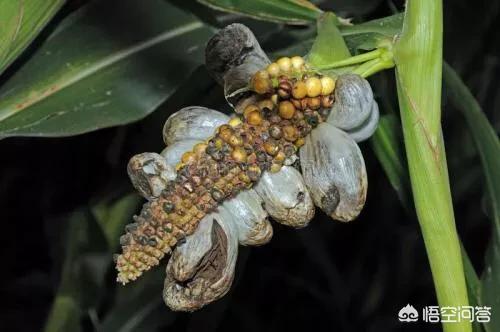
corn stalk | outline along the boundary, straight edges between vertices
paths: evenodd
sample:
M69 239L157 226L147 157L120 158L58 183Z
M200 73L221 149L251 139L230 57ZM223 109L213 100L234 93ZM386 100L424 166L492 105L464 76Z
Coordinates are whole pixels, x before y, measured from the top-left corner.
M404 138L415 205L431 268L439 305L454 307L468 305L467 291L464 275L459 241L455 224L441 124L442 46L442 2L438 0L408 0L402 32L394 47L398 93ZM471 331L471 323L462 321L457 323L444 323L443 328L445 332Z

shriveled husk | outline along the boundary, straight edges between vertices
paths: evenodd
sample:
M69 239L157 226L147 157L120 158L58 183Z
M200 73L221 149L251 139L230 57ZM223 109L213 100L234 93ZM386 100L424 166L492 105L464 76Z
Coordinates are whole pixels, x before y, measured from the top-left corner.
M279 172L275 173L265 172L255 187L255 190L264 203L265 209L275 220L285 225L297 228L305 227L314 216L315 208L310 194L299 171L290 166L283 166Z
M363 157L359 148L352 138L344 132L326 123L321 123L306 139L305 145L300 150L301 169L307 187L312 196L314 203L334 219L342 221L350 221L357 217L365 203L367 188L367 176Z

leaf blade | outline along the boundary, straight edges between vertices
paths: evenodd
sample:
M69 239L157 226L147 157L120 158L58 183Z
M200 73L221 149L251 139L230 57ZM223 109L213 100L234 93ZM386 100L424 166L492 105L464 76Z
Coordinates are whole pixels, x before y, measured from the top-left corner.
M308 62L314 67L320 67L350 57L351 55L339 30L337 26L338 22L336 15L331 12L327 12L318 19L318 31L317 36L308 55Z
M481 277L480 298L481 305L495 308L500 306L500 299L497 295L497 291L500 286L500 141L495 131L482 111L478 103L469 90L454 70L448 64L444 63L443 68L443 78L451 101L457 109L461 111L466 121L480 157L491 207L493 223L492 224L492 235L486 256L486 263L483 274ZM491 323L484 324L486 331L495 331L500 329L500 319L495 315L491 315Z
M111 1L97 4L86 9L82 16L76 12L77 18L69 17L70 22L62 31L58 31L38 50L36 55L11 78L0 90L0 137L21 136L56 137L73 135L116 125L130 123L146 116L165 100L183 80L186 74L193 70L202 60L202 50L200 46L212 33L195 18L160 0L152 1L142 5L127 0L121 2ZM135 27L124 34L121 26L124 21ZM145 14L150 16L148 23L141 23Z
M63 4L65 0L51 0L47 1L41 0L30 0L28 1L4 1L0 2L0 21L4 23L0 27L0 74L15 60L30 43L57 12Z
M307 0L258 0L254 1L238 0L197 0L201 3L209 7L219 10L243 15L262 20L297 25L305 25L310 24L318 18L322 11Z

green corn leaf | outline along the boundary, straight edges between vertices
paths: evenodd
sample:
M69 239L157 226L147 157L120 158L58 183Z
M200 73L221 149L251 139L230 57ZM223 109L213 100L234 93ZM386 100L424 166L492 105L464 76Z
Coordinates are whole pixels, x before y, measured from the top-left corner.
M0 137L17 136L29 136L50 137L75 135L111 126L129 123L142 118L157 108L194 69L203 62L203 46L213 32L194 17L161 0L142 2L131 0L113 0L93 3L66 19L47 41L22 68L0 88Z
M318 20L318 29L317 36L308 55L308 61L313 67L318 66L326 65L336 61L345 59L351 56L343 38L337 26L338 20L334 13L329 12L322 15Z
M248 16L257 19L281 23L300 25L305 25L313 23L318 18L322 11L310 2L306 0L254 0L250 1L246 0L197 0L200 2L215 9Z
M346 26L340 26L341 33L344 37L351 52L355 53L360 50L370 50L375 48L385 41L390 41L391 43L394 39L401 31L403 23L403 14L396 14L394 15L370 21L361 24Z
M500 308L500 298L497 291L500 287L500 142L496 133L473 96L460 78L452 68L445 63L443 67L443 77L450 99L456 108L461 111L466 121L473 139L476 145L481 161L484 173L486 186L491 207L491 216L493 220L491 241L487 251L485 268L481 278L481 284L480 301L481 305L492 307L493 313L491 316L491 323L484 324L486 331L496 331L500 330L500 317L494 314L495 308Z
M4 71L7 66L15 60L30 43L55 14L65 1L63 0L6 0L0 2L0 74Z

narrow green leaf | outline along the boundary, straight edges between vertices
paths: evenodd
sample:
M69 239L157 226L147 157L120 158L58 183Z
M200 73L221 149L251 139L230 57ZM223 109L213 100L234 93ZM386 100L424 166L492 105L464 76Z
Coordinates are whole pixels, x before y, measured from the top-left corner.
M16 59L55 14L65 1L63 0L6 0L0 2L0 75L10 63Z
M138 120L155 110L196 67L203 62L203 45L213 33L194 17L161 0L138 2L134 0L113 0L93 3L62 22L62 28L55 31L53 35L19 71L0 89L0 137L17 136L69 136Z
M64 260L61 273L61 280L44 330L48 332L67 331L79 331L81 315L85 312L85 309L95 304L99 296L99 290L103 285L108 258L107 247L102 233L87 209L79 209L67 218L67 229L65 233Z
M249 16L256 19L289 24L300 25L305 25L310 24L318 18L322 11L310 2L306 0L254 0L250 1L246 0L197 0L200 2L215 9L238 14Z
M482 305L489 306L493 308L500 308L500 298L497 291L500 287L500 141L495 131L482 111L478 103L455 71L445 63L443 67L443 76L450 99L456 108L462 112L479 153L484 173L487 191L490 201L493 221L492 230L492 236L486 257L485 269L481 278L481 288L480 301ZM500 316L492 314L491 319L491 323L485 324L486 331L496 331L500 330Z
M75 302L75 298L72 296L68 296L64 294L57 294L48 317L47 322L44 331L49 332L72 331L77 332L81 331L81 326L80 321L81 311L79 305Z
M342 36L337 26L338 22L338 18L331 12L327 12L318 19L318 29L317 36L308 55L308 62L314 67L318 67L332 63L341 60L345 59L351 56Z

